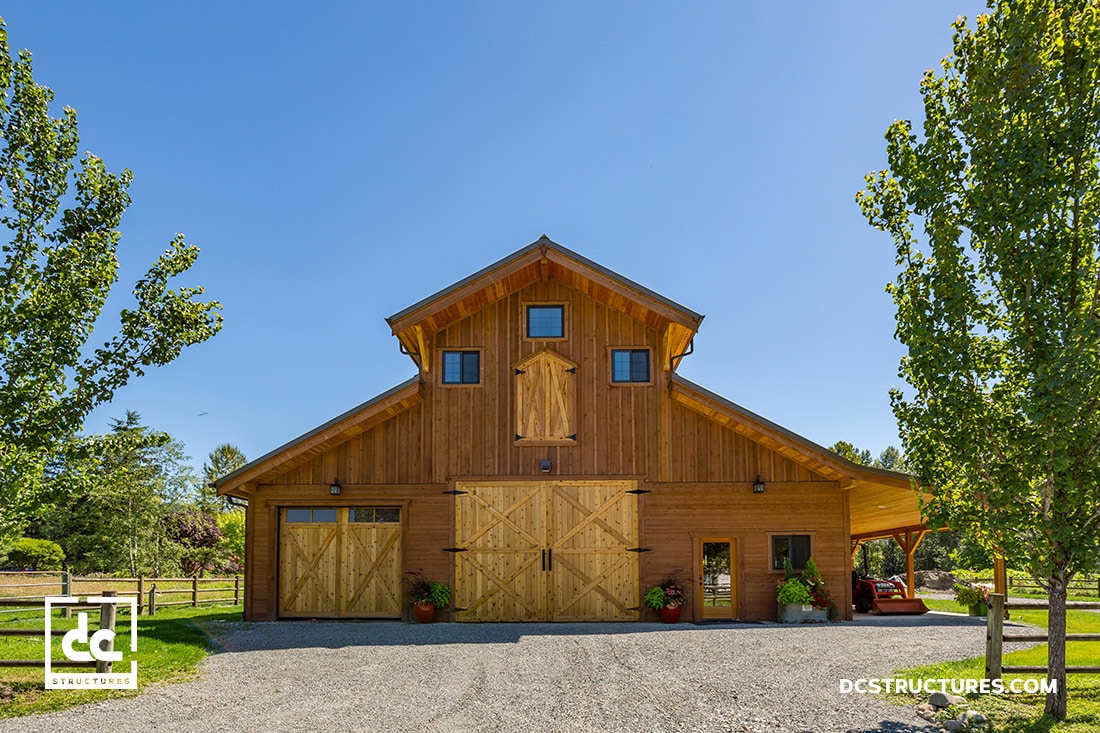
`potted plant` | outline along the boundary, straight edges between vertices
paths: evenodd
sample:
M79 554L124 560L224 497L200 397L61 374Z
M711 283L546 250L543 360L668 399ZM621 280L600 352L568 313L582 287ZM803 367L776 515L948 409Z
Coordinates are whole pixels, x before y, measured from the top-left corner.
M789 558L785 563L784 578L777 583L778 622L783 623L794 623L833 620L839 618L839 613L829 593L813 559L809 557L806 568L801 577L795 574Z
M447 607L450 603L450 589L446 584L430 580L421 571L407 573L409 586L408 595L415 617L419 623L429 623L434 620L436 610Z
M685 602L685 598L681 584L674 574L670 574L660 583L649 588L644 595L644 604L659 612L663 623L675 623L679 621L682 607Z
M954 587L956 602L967 608L969 616L986 616L988 612L989 586L956 583Z

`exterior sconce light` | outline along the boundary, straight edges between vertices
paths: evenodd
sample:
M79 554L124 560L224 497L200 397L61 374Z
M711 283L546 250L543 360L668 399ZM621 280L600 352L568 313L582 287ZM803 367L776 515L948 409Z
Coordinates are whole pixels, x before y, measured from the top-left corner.
M542 459L539 464L539 468L542 473L551 473L552 463L550 459Z
M340 495L342 491L342 487L338 481L338 478L334 478L333 482L329 487L330 495Z
M753 493L760 494L764 493L765 489L765 483L758 475L755 480L753 484Z

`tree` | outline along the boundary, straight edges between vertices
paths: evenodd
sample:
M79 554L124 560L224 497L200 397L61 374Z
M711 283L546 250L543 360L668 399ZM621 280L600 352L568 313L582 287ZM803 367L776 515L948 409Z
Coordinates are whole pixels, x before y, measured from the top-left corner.
M7 564L17 568L44 571L61 570L66 555L57 543L47 540L24 537L16 541L8 554Z
M900 274L888 289L895 301L898 339L908 348L899 370L910 388L892 390L892 403L902 431L906 456L933 496L926 514L1025 565L1049 592L1049 676L1058 686L1046 699L1046 713L1065 718L1065 608L1067 584L1074 574L1095 567L1100 556L1100 269L1098 230L1100 223L1100 6L1095 0L994 2L971 29L963 18L954 25L954 52L942 61L942 73L926 72L921 82L925 117L921 140L906 120L893 123L886 133L889 169L867 175L867 188L856 196L870 224L893 235Z
M167 281L191 268L199 252L178 234L134 287L135 307L121 310L119 331L96 347L88 343L116 278L120 220L129 203L130 170L111 174L99 158L85 153L77 170L78 137L76 111L66 107L57 119L49 114L54 92L34 82L29 51L10 57L5 26L0 18L0 125L4 146L0 159L0 223L8 229L0 244L0 506L0 538L17 536L28 520L50 503L43 480L47 465L60 451L92 453L104 447L101 439L74 440L90 410L112 398L116 391L147 368L171 363L186 346L210 339L221 327L220 304L198 300L202 287L170 289Z
M180 564L186 574L202 577L204 571L214 569L218 562L223 536L215 516L200 510L192 508L177 511L170 514L165 518L169 536L183 548L180 557Z
M232 507L228 504L228 497L219 497L211 485L218 479L247 464L247 458L235 445L224 443L215 447L208 455L208 461L203 463L203 484L200 488L199 493L198 506L203 511L212 513Z

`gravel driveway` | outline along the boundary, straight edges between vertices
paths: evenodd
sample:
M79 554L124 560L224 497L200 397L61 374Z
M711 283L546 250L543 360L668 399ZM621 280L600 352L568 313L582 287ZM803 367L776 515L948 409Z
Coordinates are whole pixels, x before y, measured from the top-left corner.
M930 613L921 617L865 618L849 623L793 627L770 624L678 625L642 624L455 624L412 625L395 622L330 622L224 623L209 628L224 650L203 662L201 678L189 683L148 687L140 696L90 705L60 713L0 722L2 731L373 731L903 731L933 730L908 708L893 706L869 695L839 694L839 679L889 676L899 667L983 654L984 620Z

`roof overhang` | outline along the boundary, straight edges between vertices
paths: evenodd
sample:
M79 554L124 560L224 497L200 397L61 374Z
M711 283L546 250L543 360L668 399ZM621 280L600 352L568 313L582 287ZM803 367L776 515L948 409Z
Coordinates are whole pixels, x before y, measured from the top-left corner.
M333 447L372 428L422 401L419 377L413 378L367 401L213 482L218 494L246 498L254 493L256 485L266 482L310 460Z
M703 316L544 237L458 282L387 318L393 334L422 370L429 371L431 364L429 351L432 335L477 311L532 283L554 279L632 317L665 334L666 347L663 362L675 369L703 320Z
M840 488L848 492L851 536L856 537L889 537L899 531L924 527L920 506L921 494L913 477L907 474L864 466L852 462L815 443L673 373L670 380L672 398L742 435L773 450L824 477L837 482Z

